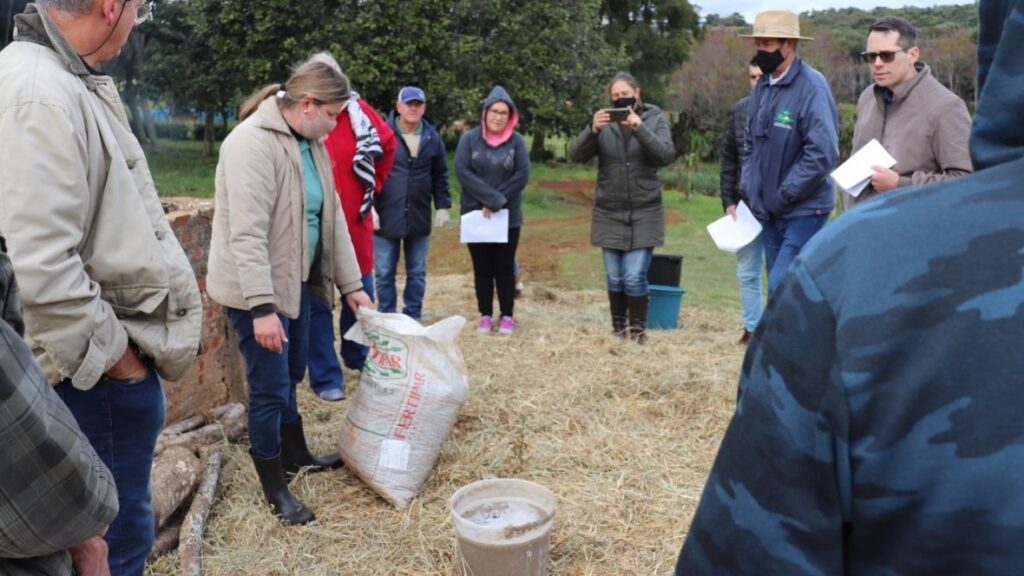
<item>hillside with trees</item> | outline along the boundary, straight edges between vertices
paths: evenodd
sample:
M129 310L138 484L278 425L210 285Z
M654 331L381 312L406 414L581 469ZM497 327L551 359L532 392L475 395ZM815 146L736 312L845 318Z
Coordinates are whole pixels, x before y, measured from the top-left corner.
M284 0L155 0L155 19L138 27L119 58L103 67L118 79L135 133L153 150L158 150L156 114L204 119L198 131L211 155L241 99L263 85L283 81L292 65L316 51L328 50L337 58L361 95L384 113L390 109L399 86L420 84L429 96L429 117L441 126L478 121L481 100L494 83L504 84L521 109L520 130L532 136L534 158L546 158L545 137L575 135L598 107L606 105L605 84L615 70L629 70L639 79L646 99L671 112L678 151L691 161L713 161L728 110L747 90L745 65L754 51L750 41L737 36L750 28L741 14L707 15L701 23L696 6L685 0L312 0L299 6ZM887 14L902 15L919 27L922 56L937 78L973 106L977 17L975 5L865 10L854 8L815 10L801 15L803 31L817 40L800 44L801 55L828 77L842 112L845 138L852 132L852 104L871 80L868 68L859 60L868 24ZM11 41L11 17L25 8L26 0L0 0L0 14L5 15L4 43Z

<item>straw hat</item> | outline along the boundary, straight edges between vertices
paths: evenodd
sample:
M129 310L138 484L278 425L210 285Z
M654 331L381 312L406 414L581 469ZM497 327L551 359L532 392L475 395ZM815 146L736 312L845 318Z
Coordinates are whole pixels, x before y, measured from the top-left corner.
M740 37L759 38L790 38L804 40L814 40L800 35L798 15L789 11L777 10L775 11L764 11L757 14L754 22L752 34L741 34Z

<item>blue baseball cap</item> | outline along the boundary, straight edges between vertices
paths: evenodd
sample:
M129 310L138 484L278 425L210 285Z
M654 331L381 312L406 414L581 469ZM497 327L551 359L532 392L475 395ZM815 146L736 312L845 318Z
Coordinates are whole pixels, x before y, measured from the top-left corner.
M426 102L425 92L421 88L414 86L406 86L400 90L398 97L398 102L403 103L407 103L413 101Z

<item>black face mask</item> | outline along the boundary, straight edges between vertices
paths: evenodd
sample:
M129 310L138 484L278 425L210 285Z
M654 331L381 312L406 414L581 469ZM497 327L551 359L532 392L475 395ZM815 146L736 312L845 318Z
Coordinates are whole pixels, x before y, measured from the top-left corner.
M634 108L638 100L634 97L630 97L628 98L618 98L613 101L613 106L616 108Z
M770 75L784 62L785 58L781 53L781 49L778 49L773 52L769 52L758 50L755 59L756 63L765 75Z

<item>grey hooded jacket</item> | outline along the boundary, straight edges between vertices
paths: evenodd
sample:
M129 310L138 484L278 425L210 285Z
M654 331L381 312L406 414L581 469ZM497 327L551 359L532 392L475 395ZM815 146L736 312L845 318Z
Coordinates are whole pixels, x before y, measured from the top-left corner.
M503 208L509 209L509 228L521 227L523 221L522 206L524 189L529 179L530 161L524 138L517 132L512 131L509 137L498 146L493 146L485 140L482 126L478 126L463 134L457 147L455 163L456 175L462 189L460 200L460 213L463 214L486 207L495 212ZM513 129L518 120L518 111L511 97L501 86L495 86L484 103L484 112L498 101L504 101L510 108L509 126Z

